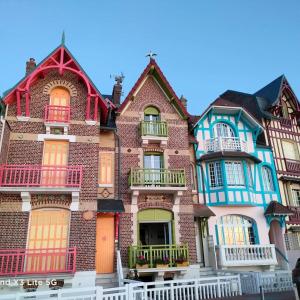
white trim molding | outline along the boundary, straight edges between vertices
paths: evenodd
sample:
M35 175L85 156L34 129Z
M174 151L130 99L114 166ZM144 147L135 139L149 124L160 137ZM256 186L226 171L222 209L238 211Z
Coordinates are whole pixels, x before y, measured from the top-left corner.
M53 140L68 140L70 142L76 142L76 136L74 135L64 135L48 134L38 134L38 138L37 139L38 141Z

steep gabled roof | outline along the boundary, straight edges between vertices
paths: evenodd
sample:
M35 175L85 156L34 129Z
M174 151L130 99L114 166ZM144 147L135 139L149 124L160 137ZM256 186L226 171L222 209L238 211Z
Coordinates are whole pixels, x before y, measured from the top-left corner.
M92 81L71 53L63 43L56 48L44 59L38 64L32 72L26 75L14 86L3 94L3 100L5 104L10 104L16 101L16 91L19 90L24 91L28 91L31 84L38 80L40 75L54 69L58 70L61 75L65 69L76 74L83 80L86 85L88 92L89 96L96 96L99 98L99 102L101 109L102 116L101 120L106 122L107 118L108 111L110 107L114 106L111 102L107 102L96 87Z
M284 80L285 80L285 76L283 75L281 75L270 83L258 91L254 93L254 95L265 99L271 107L272 106L278 101L278 100L281 94L281 92Z
M151 58L149 63L146 67L133 87L125 99L120 106L117 112L120 113L124 110L132 99L135 93L140 86L144 79L149 75L150 75L154 76L161 86L166 94L171 99L171 103L175 106L177 110L183 118L188 119L189 115L185 107L184 107L166 78L154 59Z

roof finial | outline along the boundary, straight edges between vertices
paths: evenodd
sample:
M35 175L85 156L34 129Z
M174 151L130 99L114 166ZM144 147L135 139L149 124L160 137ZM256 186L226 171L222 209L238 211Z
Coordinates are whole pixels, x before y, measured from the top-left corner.
M65 34L64 29L62 33L61 44L64 45L65 45Z
M145 56L150 58L150 60L154 60L154 57L158 55L157 54L152 52L151 49L148 54Z

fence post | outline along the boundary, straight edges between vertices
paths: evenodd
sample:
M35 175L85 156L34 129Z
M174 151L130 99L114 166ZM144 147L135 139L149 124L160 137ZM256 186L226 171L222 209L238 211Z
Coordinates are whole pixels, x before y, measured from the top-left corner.
M218 277L217 282L217 296L220 297L221 297L221 291L220 280Z
M96 289L96 300L102 300L103 294L103 287L101 286L97 286Z
M242 291L241 282L240 274L237 274L238 278L238 283L239 293L238 291L239 295L242 295Z
M171 287L170 292L171 296L171 300L174 300L175 299L175 295L173 294L175 294L174 283L171 283Z
M198 300L199 298L198 290L199 284L198 286L198 281L196 278L194 282L195 284L194 292L195 296L195 300Z
M260 294L261 300L265 300L263 286L260 286Z
M57 300L60 300L62 296L62 290L60 289L58 290L57 291Z

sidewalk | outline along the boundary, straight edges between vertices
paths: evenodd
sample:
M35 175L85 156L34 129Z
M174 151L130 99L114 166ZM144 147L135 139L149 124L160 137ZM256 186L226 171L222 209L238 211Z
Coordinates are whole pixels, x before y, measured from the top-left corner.
M269 293L265 294L265 300L296 300L294 293L295 292L282 292L280 293ZM220 298L223 300L261 300L261 297L262 296L254 294L256 295L246 295L234 297L226 298Z

